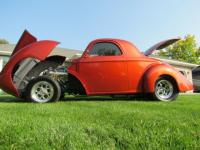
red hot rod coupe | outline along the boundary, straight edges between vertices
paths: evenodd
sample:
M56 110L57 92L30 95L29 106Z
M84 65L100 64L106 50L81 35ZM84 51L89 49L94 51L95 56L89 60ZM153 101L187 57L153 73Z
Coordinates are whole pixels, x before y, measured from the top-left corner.
M39 41L27 31L24 31L13 52L8 63L4 67L0 74L0 88L12 95L34 102L50 102L59 100L65 93L71 94L90 95L106 95L133 94L142 93L150 95L155 99L163 101L170 101L175 100L179 92L184 92L189 90L193 90L193 86L184 76L171 66L159 60L148 57L154 50L163 48L175 42L180 39L172 39L161 42L152 47L144 53L142 53L131 43L127 41L118 39L100 39L92 41L87 47L80 58L72 59L67 71L63 73L59 72L59 68L65 61L65 57L61 56L49 56L50 53L59 43L55 41L45 40ZM59 77L61 73L63 77Z

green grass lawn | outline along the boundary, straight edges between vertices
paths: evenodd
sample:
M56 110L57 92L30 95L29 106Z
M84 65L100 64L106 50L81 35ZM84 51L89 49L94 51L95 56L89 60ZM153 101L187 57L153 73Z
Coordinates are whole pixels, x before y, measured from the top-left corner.
M178 97L177 101L167 103L163 102L131 100L124 98L117 98L114 100L109 97L67 97L62 101L56 103L40 104L22 102L18 99L10 96L0 96L0 149L56 149L120 149L176 149L200 149L200 95L182 95Z

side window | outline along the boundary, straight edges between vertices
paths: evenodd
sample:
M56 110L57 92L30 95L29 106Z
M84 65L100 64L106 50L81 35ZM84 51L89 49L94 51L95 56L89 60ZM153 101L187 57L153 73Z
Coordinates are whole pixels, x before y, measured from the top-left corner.
M102 56L116 56L121 55L121 51L115 44L111 43L105 43L101 42L103 43L98 43L93 46L93 48L89 53L89 55Z

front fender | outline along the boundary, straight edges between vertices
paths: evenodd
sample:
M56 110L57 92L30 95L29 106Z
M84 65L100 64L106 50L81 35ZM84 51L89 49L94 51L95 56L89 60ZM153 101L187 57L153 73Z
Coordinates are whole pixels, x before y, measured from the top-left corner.
M88 89L85 83L86 83L80 76L77 72L69 68L68 69L68 73L69 73L78 79L82 85L85 90L86 94L88 95L89 94Z
M150 93L154 92L155 88L155 84L158 78L162 76L169 76L173 78L176 81L177 85L178 88L180 92L183 92L193 90L193 86L187 78L181 74L181 73L171 66L166 64L158 64L150 67L145 73L143 82L143 86L144 92Z
M20 96L18 89L17 90L13 82L12 75L14 67L23 60L27 58L33 58L41 61L45 59L50 53L59 43L59 42L47 40L43 40L45 41L40 41L32 43L16 51L11 57L9 61L5 66L0 74L0 88L6 92L12 95L16 96Z

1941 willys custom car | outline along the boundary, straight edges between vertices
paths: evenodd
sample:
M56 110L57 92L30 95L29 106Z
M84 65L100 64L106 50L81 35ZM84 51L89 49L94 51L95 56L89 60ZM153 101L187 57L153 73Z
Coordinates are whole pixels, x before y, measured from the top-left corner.
M138 50L133 44L127 41L118 39L98 39L91 42L83 53L81 57L71 60L71 64L67 67L66 72L60 72L59 68L65 61L65 56L49 56L50 53L59 43L55 41L45 40L39 41L27 31L25 30L17 44L8 62L0 73L0 88L12 95L34 102L51 102L59 100L66 93L70 94L89 95L115 95L124 94L128 95L141 93L145 93L152 96L154 99L164 101L170 101L175 100L179 92L183 92L193 90L193 86L181 73L171 66L159 60L148 57L154 50L161 49L179 40L180 39L172 39L161 42L152 47L143 53Z

